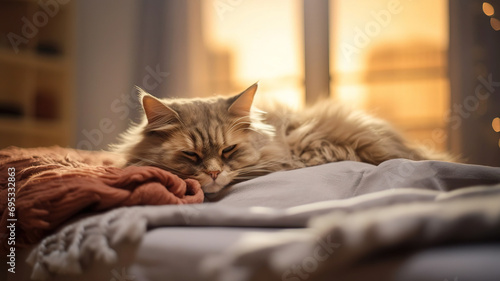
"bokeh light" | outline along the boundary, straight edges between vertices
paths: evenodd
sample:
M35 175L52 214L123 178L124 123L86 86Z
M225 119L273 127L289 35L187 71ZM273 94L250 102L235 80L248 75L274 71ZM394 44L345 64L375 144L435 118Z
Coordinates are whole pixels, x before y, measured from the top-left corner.
M499 20L495 18L491 18L490 21L490 23L492 27L495 31L499 31L500 29L500 20Z
M490 16L494 15L494 8L491 4L487 2L483 2L482 8L484 13L488 16Z
M497 117L493 119L492 123L492 127L495 132L500 132L500 118L498 117Z

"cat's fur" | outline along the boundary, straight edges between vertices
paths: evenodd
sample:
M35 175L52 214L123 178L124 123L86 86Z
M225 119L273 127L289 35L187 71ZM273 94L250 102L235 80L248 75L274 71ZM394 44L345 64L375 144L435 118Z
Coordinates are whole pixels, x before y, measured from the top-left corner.
M299 112L295 112L283 106L275 105L263 112L251 106L258 84L254 84L240 94L232 97L218 97L202 99L158 99L142 91L141 99L145 115L143 122L134 126L122 135L122 143L115 146L115 150L125 154L127 165L148 165L160 167L184 178L194 178L200 182L204 191L208 193L217 192L229 184L275 171L293 169L344 160L362 161L376 165L386 160L397 158L404 158L418 160L444 157L427 154L424 150L410 146L390 125L381 120L357 111L349 110L334 102L325 102Z

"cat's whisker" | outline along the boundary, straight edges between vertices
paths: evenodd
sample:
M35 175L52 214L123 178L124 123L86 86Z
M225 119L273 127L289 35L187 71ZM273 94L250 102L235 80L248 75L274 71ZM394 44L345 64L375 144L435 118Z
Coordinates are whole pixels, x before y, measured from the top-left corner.
M250 122L245 122L241 121L243 122L238 122L233 124L228 130L228 132L233 133L238 131L238 130L243 128L243 129L250 127L252 123ZM249 126L244 126L244 125L248 125ZM234 130L237 129L236 131ZM240 128L241 126L242 128Z
M240 120L247 119L248 119L248 116L242 116L238 118L237 118L229 124L229 127L228 131L231 131L234 127L240 125L238 124L243 124L247 123L250 124L250 122L246 121L248 122L243 122Z
M253 167L250 169L246 170L242 169L238 170L239 174L239 175L252 174L250 173L261 172L266 172L268 173L276 171L276 170L271 169L264 167L261 168Z
M244 128L239 128L231 133L237 133L241 131L248 130L255 132L259 134L263 135L265 134L261 131L251 127L242 127Z
M233 178L233 181L244 181L253 179L257 177L258 176L250 176L246 177L237 177Z
M130 166L152 166L160 168L171 172L172 173L176 174L177 176L186 178L191 176L179 170L172 167L168 167L164 164L160 162L147 159L138 155L134 155L136 159L140 160L137 162L131 163Z
M153 161L149 159L147 159L138 155L132 155L135 159L139 160L141 165L145 163L149 165L150 166L158 166L162 164L156 161ZM137 166L137 163L132 163L131 165Z

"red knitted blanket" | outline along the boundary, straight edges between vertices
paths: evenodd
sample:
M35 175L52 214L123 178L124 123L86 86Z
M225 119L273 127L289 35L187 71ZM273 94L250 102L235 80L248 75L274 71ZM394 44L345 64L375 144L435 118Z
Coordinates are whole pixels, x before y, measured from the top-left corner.
M11 230L6 226L15 225L15 246L19 248L36 243L67 221L77 215L125 206L202 203L204 198L200 185L197 181L189 179L184 180L164 170L150 166L118 168L119 158L114 153L85 151L57 147L24 149L12 147L0 151L0 209L2 217L0 223L0 239L2 246L0 250L4 255L6 249L12 246L7 243Z

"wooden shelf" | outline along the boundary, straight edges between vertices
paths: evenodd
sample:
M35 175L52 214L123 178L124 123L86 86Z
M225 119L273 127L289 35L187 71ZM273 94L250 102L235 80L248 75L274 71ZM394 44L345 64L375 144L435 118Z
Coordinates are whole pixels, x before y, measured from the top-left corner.
M18 53L5 41L0 42L0 101L3 107L3 113L12 112L21 115L14 117L0 114L0 149L12 145L23 147L49 146L53 145L66 146L72 146L74 141L75 112L74 107L74 62L75 48L74 37L75 5L72 1L61 6L57 13L50 18L46 25L38 28L37 33L26 42L19 46ZM5 35L11 32L19 34L21 28L20 23L22 18L32 19L36 12L45 12L36 0L14 0L0 1L0 13L5 23L0 30L0 35ZM9 109L9 105L17 107Z
M0 62L8 63L26 67L33 68L50 71L63 71L67 68L68 62L61 56L56 56L40 55L34 52L30 51L23 50L18 52L17 54L12 50L11 50L4 47L0 49Z
M59 120L44 120L28 118L20 118L0 117L0 132L14 132L17 134L36 135L40 135L47 136L55 134L61 134L65 132L61 130L67 125Z

